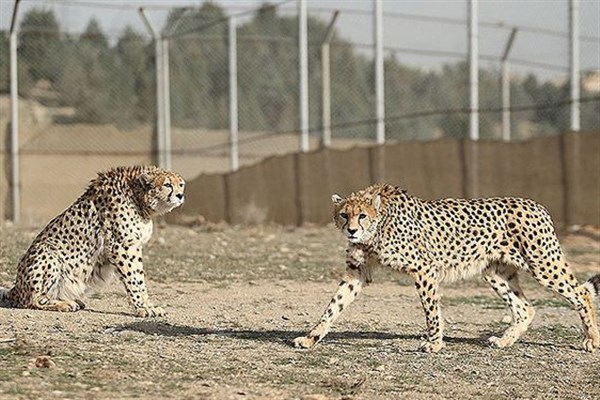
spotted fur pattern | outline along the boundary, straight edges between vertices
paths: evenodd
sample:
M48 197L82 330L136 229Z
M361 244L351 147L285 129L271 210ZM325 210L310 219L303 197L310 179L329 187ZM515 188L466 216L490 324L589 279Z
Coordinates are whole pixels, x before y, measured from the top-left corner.
M424 201L390 185L379 184L350 195L347 199L333 195L335 223L348 240L346 255L347 272L317 325L307 335L294 340L295 347L309 348L323 339L338 316L354 300L371 277L371 267L379 265L403 272L412 277L426 316L427 339L420 347L425 352L437 352L444 346L439 287L441 280L454 281L482 273L484 279L505 302L512 314L512 323L500 337L490 337L489 344L500 348L512 345L527 329L536 313L519 286L518 273L523 270L528 271L541 285L550 289L567 300L580 315L584 330L583 348L593 353L600 345L594 300L600 293L600 274L580 285L565 260L548 211L542 206L531 200L521 198L451 199Z
M55 218L40 232L18 264L16 282L13 289L0 289L0 297L15 307L57 311L76 311L84 307L82 300L87 292L108 280L116 273L125 287L128 297L138 316L156 316L164 314L164 310L151 304L148 299L142 262L142 247L150 239L153 228L152 218L166 213L184 203L184 180L177 174L152 166L117 167L99 174L77 200L63 212Z

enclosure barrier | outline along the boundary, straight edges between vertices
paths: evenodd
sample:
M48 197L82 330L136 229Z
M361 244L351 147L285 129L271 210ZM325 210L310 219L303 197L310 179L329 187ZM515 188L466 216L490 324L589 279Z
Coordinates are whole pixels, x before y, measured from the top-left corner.
M201 215L209 221L224 221L234 224L259 223L274 223L296 225L307 223L327 224L331 219L331 193L345 195L378 181L383 181L404 187L413 195L426 199L450 197L470 197L471 193L469 186L473 172L478 178L478 191L480 196L513 196L528 197L546 205L558 226L570 224L600 224L600 138L597 133L569 134L513 143L448 139L425 142L390 144L380 147L357 147L344 151L327 149L270 158L256 165L243 168L234 173L202 175L188 183L186 205L172 214L168 221L188 221ZM474 153L479 157L476 164L469 159ZM478 171L471 171L468 165L478 165ZM477 152L467 151L472 146L477 146Z

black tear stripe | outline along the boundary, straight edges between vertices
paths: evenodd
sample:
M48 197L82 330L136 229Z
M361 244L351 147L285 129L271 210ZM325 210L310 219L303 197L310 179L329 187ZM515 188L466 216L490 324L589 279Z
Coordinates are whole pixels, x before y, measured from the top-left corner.
M364 232L366 230L364 226L362 224L360 219L359 217L358 222L359 226L361 227Z

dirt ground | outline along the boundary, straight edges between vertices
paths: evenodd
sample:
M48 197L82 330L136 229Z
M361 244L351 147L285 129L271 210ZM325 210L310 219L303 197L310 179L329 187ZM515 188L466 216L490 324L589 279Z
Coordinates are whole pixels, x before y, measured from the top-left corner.
M179 399L507 399L600 399L600 355L580 351L581 327L577 313L525 275L523 287L537 309L536 319L527 334L511 348L499 350L487 347L485 338L506 328L508 312L489 287L479 280L444 285L443 304L447 346L438 354L424 354L417 351L424 330L424 316L414 289L406 278L383 271L375 271L375 281L339 319L322 343L309 351L295 350L289 343L312 327L327 304L344 269L342 237L331 227L232 227L216 226L158 226L144 255L151 300L167 309L168 316L155 319L134 318L119 283L115 281L86 302L86 310L69 314L0 308L0 399L50 398L89 399L168 398ZM589 228L561 238L577 277L584 279L600 271L600 231ZM11 285L17 261L40 228L0 227L0 285Z

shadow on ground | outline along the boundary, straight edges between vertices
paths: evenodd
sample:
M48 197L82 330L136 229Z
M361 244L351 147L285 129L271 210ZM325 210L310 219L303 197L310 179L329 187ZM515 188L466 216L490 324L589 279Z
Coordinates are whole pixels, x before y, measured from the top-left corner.
M306 335L307 331L286 330L242 329L227 328L223 329L214 329L193 327L184 325L176 325L158 321L140 321L121 325L112 328L115 332L134 331L146 334L172 337L191 336L206 336L211 335L227 337L238 339L290 344L295 337ZM416 340L422 339L422 335L412 334L403 334L390 332L368 331L335 331L327 335L328 341L337 340ZM449 343L469 344L484 347L488 346L485 338L476 338L454 337L450 336L443 339Z

